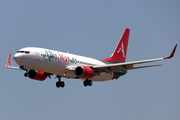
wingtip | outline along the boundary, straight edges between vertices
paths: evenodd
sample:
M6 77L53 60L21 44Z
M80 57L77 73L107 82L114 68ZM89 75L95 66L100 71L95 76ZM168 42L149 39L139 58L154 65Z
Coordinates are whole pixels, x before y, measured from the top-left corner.
M169 59L173 57L176 50L178 44L176 44L170 56L168 57L163 58L165 59Z
M125 31L130 31L130 28L125 28Z

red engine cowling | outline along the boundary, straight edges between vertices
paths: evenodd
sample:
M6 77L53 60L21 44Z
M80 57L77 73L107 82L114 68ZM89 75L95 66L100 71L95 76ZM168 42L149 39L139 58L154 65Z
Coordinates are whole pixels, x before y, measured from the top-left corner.
M28 71L29 78L41 81L43 81L47 78L47 74L44 72L33 70L29 70L29 73Z
M79 66L75 69L75 73L78 77L83 78L92 78L94 76L94 72L93 69L90 68L86 66Z

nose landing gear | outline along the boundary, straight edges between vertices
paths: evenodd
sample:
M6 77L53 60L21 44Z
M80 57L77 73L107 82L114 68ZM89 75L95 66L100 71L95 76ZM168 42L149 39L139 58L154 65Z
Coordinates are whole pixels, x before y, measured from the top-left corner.
M25 73L24 74L25 77L29 77L29 73L27 72Z

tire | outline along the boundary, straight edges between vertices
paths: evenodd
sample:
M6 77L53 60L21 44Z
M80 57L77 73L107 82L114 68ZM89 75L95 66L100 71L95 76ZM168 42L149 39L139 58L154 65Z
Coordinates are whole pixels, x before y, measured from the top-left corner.
M88 84L88 81L86 79L83 83L86 88Z
M63 88L65 85L66 84L62 81L61 83L60 81L60 86Z
M56 81L56 86L58 89L61 85L59 81L57 83Z
M27 77L28 77L28 73L24 73L24 76Z
M92 81L90 80L88 80L88 85L91 86L92 86Z

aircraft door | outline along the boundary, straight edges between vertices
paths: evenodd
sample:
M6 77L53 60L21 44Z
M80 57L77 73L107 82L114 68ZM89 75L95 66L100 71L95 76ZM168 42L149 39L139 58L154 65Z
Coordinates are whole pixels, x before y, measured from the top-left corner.
M40 52L39 54L38 50L36 50L36 60L40 61Z

